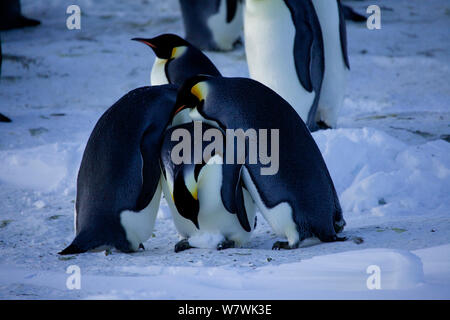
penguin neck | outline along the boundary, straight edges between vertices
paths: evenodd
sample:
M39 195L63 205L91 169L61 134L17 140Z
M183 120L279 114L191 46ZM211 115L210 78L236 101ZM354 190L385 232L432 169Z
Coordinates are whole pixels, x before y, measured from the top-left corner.
M163 59L156 57L152 68L151 75L151 80L150 78L151 85L162 85L167 84L169 83L165 70L165 66L168 61L167 59Z

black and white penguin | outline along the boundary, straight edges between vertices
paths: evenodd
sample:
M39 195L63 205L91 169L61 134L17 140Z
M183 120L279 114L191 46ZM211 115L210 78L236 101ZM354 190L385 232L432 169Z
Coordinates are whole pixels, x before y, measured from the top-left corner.
M243 15L242 13L244 4L242 0L180 0L180 4L185 31L186 39L199 48L203 50L224 51L232 50L235 44L240 38L243 25Z
M225 144L223 132L205 123L197 122L191 122L172 127L166 132L161 151L161 162L163 173L162 184L164 195L167 201L173 217L174 223L182 240L175 245L175 253L191 248L215 248L219 250L243 245L247 243L256 224L255 205L248 191L244 188L241 172L242 164L225 164L225 151L220 147L215 152L209 150L210 154L204 155L211 142L207 143L203 139L203 135L215 130L209 139L213 138L215 144L219 138ZM173 140L173 135L177 134L177 130L184 130L191 141L183 141L190 149L190 160L176 164L172 157L176 145L180 143L177 138ZM194 163L195 145L199 146L203 160ZM194 139L202 139L200 142Z
M130 91L105 112L94 127L86 146L78 174L75 210L75 226L76 236L72 243L59 254L71 254L115 248L124 252L132 252L138 250L151 235L159 207L161 191L160 178L159 153L164 131L169 122L177 91L176 85L165 85L140 88Z
M279 170L275 175L261 175L262 163L252 164L246 163L242 171L243 180L245 185L262 214L278 235L287 238L287 242L276 241L272 249L285 249L296 248L303 239L314 236L325 242L346 240L337 236L345 224L340 205L334 185L320 151L306 126L295 111L284 99L269 88L251 79L198 76L188 80L178 92L175 111L189 109L191 117L195 120L212 121L224 130L231 129L256 129L279 129Z
M321 90L320 98L317 109L316 120L320 128L335 128L339 111L343 103L347 86L347 80L350 68L349 60L347 50L347 43L346 24L344 14L340 0L312 0L316 12L321 26L324 46L325 70Z
M316 130L316 113L324 72L324 54L322 34L318 18L311 0L298 1L294 0L246 0L244 23L245 47L250 77L266 85L287 100L311 130Z
M16 28L29 27L40 25L40 21L32 19L25 17L21 14L21 7L20 0L2 0L0 3L0 30L7 30Z
M143 42L153 49L156 55L151 74L151 85L174 84L180 86L190 77L200 74L218 76L222 75L207 56L194 46L184 39L174 34L163 34L150 39L138 38L133 38L132 40Z

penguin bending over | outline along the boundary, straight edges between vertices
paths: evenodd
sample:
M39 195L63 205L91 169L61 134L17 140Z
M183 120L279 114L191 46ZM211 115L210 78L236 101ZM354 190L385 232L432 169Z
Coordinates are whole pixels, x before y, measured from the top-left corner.
M130 91L105 112L95 126L88 140L82 159L77 180L77 193L75 207L75 239L60 255L81 253L92 250L106 250L114 248L124 252L132 252L138 250L151 235L159 206L161 193L159 159L159 152L164 131L169 122L178 89L173 85L141 87Z
M225 249L243 245L248 241L256 224L255 207L253 201L242 180L241 171L242 165L236 164L226 164L224 150L208 150L212 152L196 164L192 160L195 156L195 146L199 142L193 140L199 135L207 134L210 129L215 129L214 139L224 139L223 132L205 123L192 122L172 127L166 132L161 151L161 164L163 172L162 183L163 191L173 217L175 225L182 240L175 245L175 252L183 251L192 247ZM175 164L172 157L172 151L179 142L171 140L176 130L185 130L192 139L187 143L190 148L191 161L184 163ZM201 154L205 156L207 145L202 139L201 146ZM197 130L196 125L202 127Z
M320 151L306 126L296 112L284 99L269 88L258 82L250 79L198 76L188 80L178 92L175 112L188 109L193 120L213 121L223 129L240 129L244 130L279 129L279 171L273 175L261 175L262 165L246 163L242 170L244 183L260 211L276 233L280 236L287 238L287 242L276 241L272 249L287 249L296 248L303 239L314 236L325 242L342 241L347 239L336 236L338 232L342 231L345 224L341 208L334 185Z
M163 34L150 39L134 38L132 40L143 42L153 49L156 55L156 58L151 71L151 85L174 84L181 87L185 80L198 74L204 74L214 76L220 76L221 74L208 57L198 49L182 38L173 34Z
M245 47L250 77L264 84L276 92L289 102L311 131L317 130L316 114L324 73L324 52L322 34L318 18L311 0L246 0L244 23Z
M203 50L224 51L232 50L235 44L239 41L243 25L243 15L242 13L244 4L242 0L180 0L180 5L183 18L186 39L199 48Z

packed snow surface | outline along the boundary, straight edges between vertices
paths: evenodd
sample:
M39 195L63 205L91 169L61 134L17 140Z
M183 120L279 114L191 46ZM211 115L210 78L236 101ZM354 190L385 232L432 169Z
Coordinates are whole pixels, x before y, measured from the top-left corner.
M0 299L62 299L95 298L117 299L301 299L324 298L387 299L450 298L450 117L449 102L450 4L445 0L411 1L375 1L382 9L382 30L369 30L362 24L348 23L348 32L351 75L345 101L338 120L338 129L316 132L313 136L322 152L336 186L347 223L344 236L365 238L359 245L352 241L318 244L314 239L305 241L300 249L288 251L271 251L272 243L278 240L260 214L254 235L247 247L220 251L209 249L194 249L175 254L172 250L178 239L166 202L162 200L153 236L144 244L147 249L130 255L114 251L109 255L94 253L61 257L56 254L73 240L73 209L76 192L76 175L84 148L93 126L104 111L129 90L148 84L154 55L150 49L129 39L136 37L150 37L167 32L183 34L177 0L107 1L77 0L82 12L81 30L67 30L66 25L66 8L73 2L62 0L36 1L22 1L24 14L42 20L42 25L36 28L2 32L3 65L0 83L0 112L12 118L13 123L0 123ZM206 53L226 76L249 76L242 44L235 51L224 53ZM81 290L68 290L66 268L72 265L79 266L81 271ZM346 1L362 14L374 1ZM370 287L374 270L379 270L379 290Z

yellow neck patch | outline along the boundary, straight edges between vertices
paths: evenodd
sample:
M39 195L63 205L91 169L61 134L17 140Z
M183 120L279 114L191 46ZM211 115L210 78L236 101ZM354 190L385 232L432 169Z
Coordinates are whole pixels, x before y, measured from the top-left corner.
M199 99L199 101L201 101L205 99L208 93L208 86L206 82L200 82L191 88L191 93Z
M183 54L187 48L186 46L181 46L177 47L174 47L171 54L171 59L177 58Z

